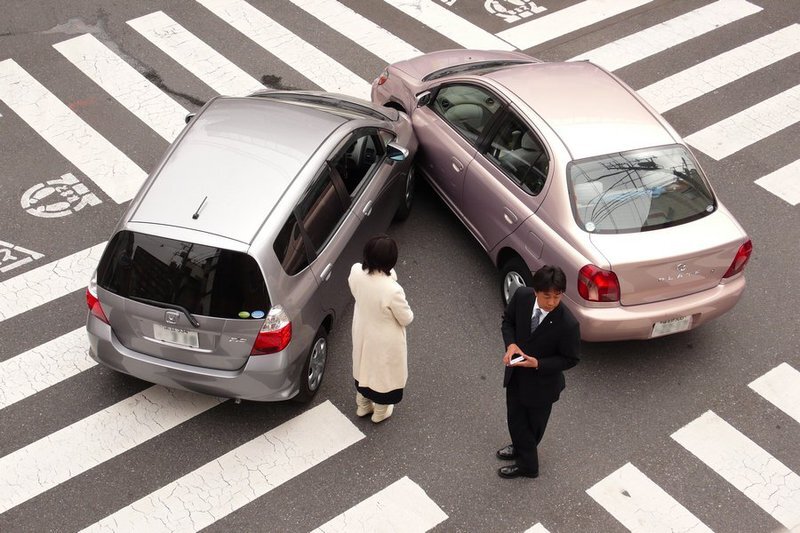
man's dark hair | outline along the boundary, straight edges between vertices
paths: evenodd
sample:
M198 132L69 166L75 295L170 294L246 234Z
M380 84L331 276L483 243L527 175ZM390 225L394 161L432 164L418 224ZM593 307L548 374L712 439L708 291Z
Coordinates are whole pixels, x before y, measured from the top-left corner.
M383 234L378 234L369 239L365 245L363 253L362 268L371 274L377 270L389 275L391 270L396 264L398 256L398 249L395 241L387 235Z
M550 291L565 292L566 288L566 275L560 267L548 265L544 265L534 273L532 283L533 291L540 292L546 292Z

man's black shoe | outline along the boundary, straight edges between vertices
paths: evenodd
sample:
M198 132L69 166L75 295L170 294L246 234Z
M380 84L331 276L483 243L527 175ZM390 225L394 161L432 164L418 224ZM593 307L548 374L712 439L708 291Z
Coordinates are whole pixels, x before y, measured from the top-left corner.
M516 458L516 456L513 445L508 445L501 449L496 452L496 456L500 459L505 460L512 460Z
M505 478L510 479L519 477L523 477L534 478L538 477L538 473L529 473L522 470L516 465L507 466L501 467L498 471L499 476Z

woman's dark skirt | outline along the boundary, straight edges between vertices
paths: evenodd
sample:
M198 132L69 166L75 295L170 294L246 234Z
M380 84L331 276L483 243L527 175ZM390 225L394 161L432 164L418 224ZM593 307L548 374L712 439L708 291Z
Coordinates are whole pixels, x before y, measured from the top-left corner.
M356 379L354 380L357 391L368 399L379 405L391 405L399 403L402 399L403 395L403 388L396 389L385 393L375 391L367 387L361 387Z

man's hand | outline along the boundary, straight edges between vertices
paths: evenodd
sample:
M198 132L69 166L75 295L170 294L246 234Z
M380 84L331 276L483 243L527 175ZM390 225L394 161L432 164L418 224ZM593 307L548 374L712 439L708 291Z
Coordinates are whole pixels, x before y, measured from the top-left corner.
M515 343L511 343L508 347L504 355L503 360L504 365L509 366L510 364L510 360L515 357L519 355L526 356L522 351Z
M532 356L529 356L521 352L519 353L526 359L518 363L512 364L509 366L517 367L538 368L538 359Z

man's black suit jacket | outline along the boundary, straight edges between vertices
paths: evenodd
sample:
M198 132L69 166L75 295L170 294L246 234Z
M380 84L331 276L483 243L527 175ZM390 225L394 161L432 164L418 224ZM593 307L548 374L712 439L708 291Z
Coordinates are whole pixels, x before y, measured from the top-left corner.
M555 403L565 386L563 371L575 366L579 360L580 335L579 324L572 314L564 305L560 304L545 317L533 333L530 332L535 296L533 289L528 287L521 287L512 296L504 313L501 330L506 348L515 342L525 354L537 358L539 367L535 369L531 368L509 366L505 368L504 384L519 402L525 405L541 405Z

